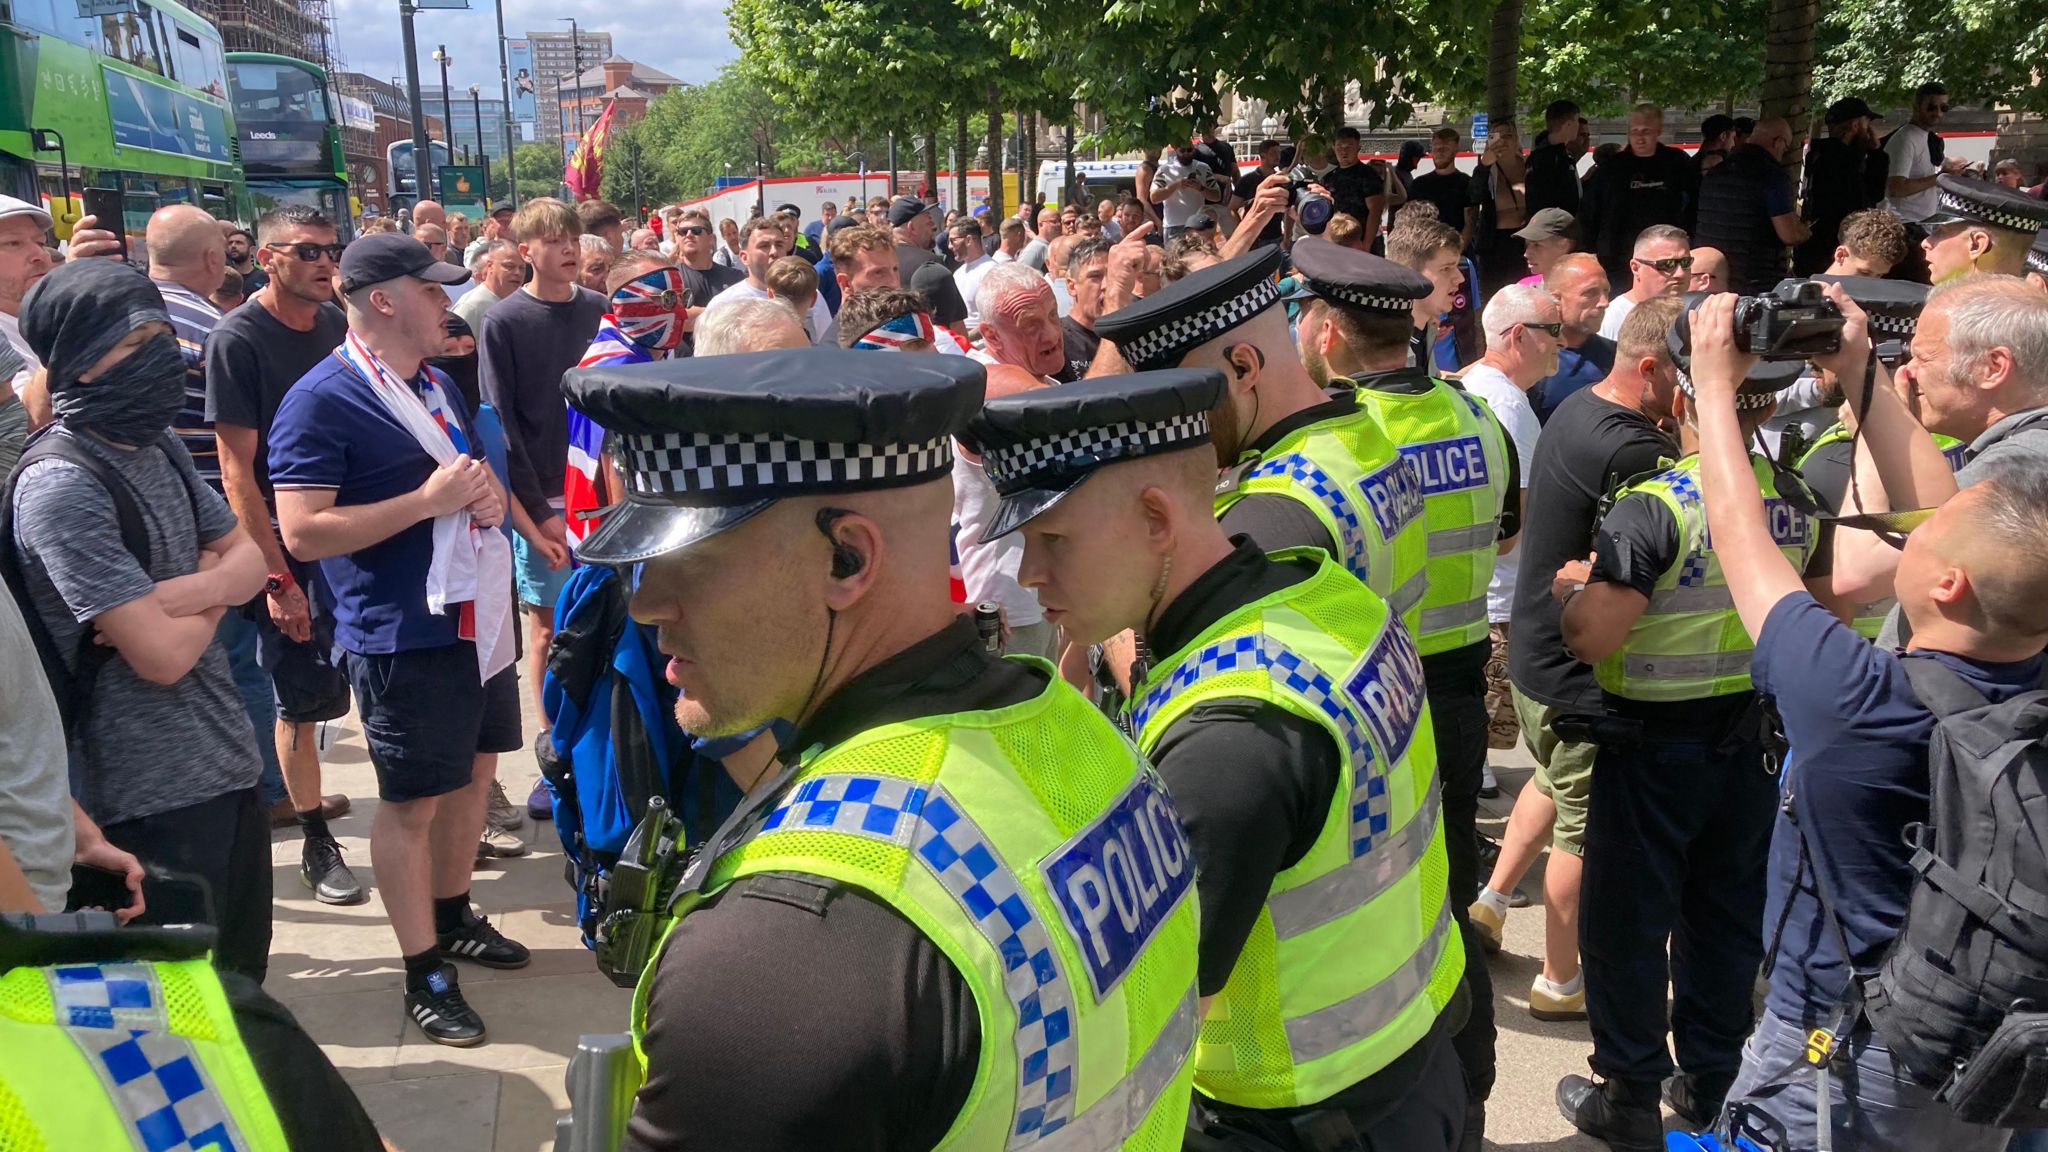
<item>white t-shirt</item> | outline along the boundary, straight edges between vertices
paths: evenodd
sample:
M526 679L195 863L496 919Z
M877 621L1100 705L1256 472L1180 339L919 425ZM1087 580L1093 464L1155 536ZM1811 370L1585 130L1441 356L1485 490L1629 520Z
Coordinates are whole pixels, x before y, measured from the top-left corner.
M1460 381L1467 392L1486 401L1512 441L1518 459L1521 482L1525 491L1533 466L1533 458L1541 427L1525 392L1498 370L1486 364L1478 364L1466 371ZM1488 592L1488 617L1491 622L1503 622L1509 619L1515 591L1520 556L1514 553L1497 558Z
M1896 130L1886 142L1885 147L1889 162L1888 177L1921 178L1936 175L1940 169L1933 162L1929 148L1927 130L1909 122ZM1923 191L1903 197L1887 197L1886 207L1906 223L1918 222L1934 214L1938 206L1938 188L1931 186Z
M991 600L1001 605L1011 628L1041 623L1045 616L1034 592L1021 586L1017 578L1023 552L1024 533L1014 532L993 541L983 542L982 534L995 518L1000 500L980 461L971 461L956 451L953 465L955 542L969 605ZM980 349L970 350L966 355L984 364L999 363Z
M1607 308L1598 334L1609 340L1617 340L1622 324L1638 304L1625 294L1614 297Z
M1214 185L1215 177L1207 165L1197 160L1183 167L1172 156L1162 160L1158 175L1153 182L1155 202L1160 210L1163 228L1185 227L1190 219L1207 206L1204 188ZM1183 187L1163 196L1158 194L1161 187L1191 177L1198 179L1197 187Z
M0 312L0 338L4 338L19 355L25 367L12 378L12 386L18 392L25 386L29 378L42 367L42 363L25 341L20 332L18 317L9 313Z
M814 344L820 343L834 331L832 315L820 292L814 297L808 316L805 321L805 327ZM706 305L706 313L728 300L763 299L771 298L767 290L755 288L750 281L742 279L721 291Z
M964 264L953 273L957 289L968 310L968 322L971 327L979 327L979 315L976 303L976 293L981 280L996 261L986 254Z

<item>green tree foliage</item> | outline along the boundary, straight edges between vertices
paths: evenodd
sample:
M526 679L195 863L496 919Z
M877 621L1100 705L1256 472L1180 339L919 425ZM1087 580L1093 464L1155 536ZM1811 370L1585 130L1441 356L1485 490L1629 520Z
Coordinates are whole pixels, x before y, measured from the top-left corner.
M1814 98L1816 108L1842 96L1858 95L1874 104L1906 105L1917 85L1934 79L1946 84L1955 103L2001 103L2029 111L2048 112L2048 86L2038 79L2048 73L2048 8L2038 0L1828 0L1823 4Z
M609 198L615 188L630 187L630 155L625 145L636 143L641 147L641 176L644 199L665 202L705 195L722 176L751 177L756 172L757 156L769 176L818 170L831 156L808 125L785 115L757 82L743 74L738 64L728 64L711 82L674 88L653 100L643 121L615 135L608 153L605 186ZM616 203L627 204L630 192L622 192Z
M515 147L513 164L518 180L519 196L522 202L535 197L560 195L564 164L560 149L555 143L522 143Z

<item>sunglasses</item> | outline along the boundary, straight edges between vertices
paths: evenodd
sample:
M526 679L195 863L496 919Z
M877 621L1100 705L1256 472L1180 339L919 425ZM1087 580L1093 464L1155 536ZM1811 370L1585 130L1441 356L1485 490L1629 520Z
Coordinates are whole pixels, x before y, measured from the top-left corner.
M710 228L703 226L684 226L675 229L676 234L680 236L703 236L710 234Z
M1563 326L1562 322L1548 323L1525 322L1520 325L1525 329L1545 332L1555 339L1561 338Z
M323 255L336 262L341 258L345 246L339 243L323 245L309 242L300 242L295 244L277 243L264 244L265 248L275 251L288 251L300 262L313 263L320 259Z
M1653 268L1661 274L1668 276L1681 269L1689 270L1694 262L1694 257L1689 256L1651 260L1632 259L1632 262Z

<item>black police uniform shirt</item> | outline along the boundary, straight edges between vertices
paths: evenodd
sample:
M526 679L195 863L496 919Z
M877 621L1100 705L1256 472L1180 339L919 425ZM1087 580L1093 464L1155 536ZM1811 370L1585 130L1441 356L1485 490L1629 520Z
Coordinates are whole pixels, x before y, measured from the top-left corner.
M1204 702L1174 722L1150 756L1182 817L1197 861L1201 922L1198 988L1204 998L1221 992L1269 895L1274 877L1303 860L1324 828L1341 774L1342 757L1322 725L1265 701L1236 699ZM1299 584L1316 572L1316 560L1274 561L1249 539L1238 536L1229 555L1189 584L1163 611L1144 640L1156 659L1168 658L1233 611ZM1375 1075L1330 1097L1318 1108L1345 1111L1364 1129L1410 1095L1423 1074L1436 1044L1449 1035L1447 1013L1433 1033ZM1228 1114L1233 1108L1205 1099L1204 1105Z
M1678 524L1669 507L1659 498L1639 491L1616 501L1595 530L1590 582L1623 583L1649 598L1661 576L1678 561L1681 544ZM1754 694L1742 691L1705 701L1649 702L1607 697L1610 707L1630 715L1648 718L1684 729L1705 732L1721 731L1746 712ZM1829 569L1829 551L1824 528L1808 522L1804 529L1816 533L1805 577L1824 575Z
M1775 1016L1801 1026L1818 1021L1848 993L1840 946L1814 891L1814 868L1826 871L1829 895L1859 971L1872 970L1899 935L1915 874L1900 829L1929 818L1928 750L1935 717L1917 700L1899 652L1870 643L1804 592L1785 596L1767 614L1752 663L1758 692L1773 697L1791 747L1784 779L1808 831L1804 852L1799 829L1781 809L1772 832L1766 887L1765 940L1778 934L1776 953L1765 960L1770 983L1765 1005ZM2015 663L1981 662L1946 653L1923 652L1995 703L2040 686L2045 660L2041 655Z
M1561 610L1551 592L1555 572L1566 563L1588 557L1601 502L1631 478L1656 470L1660 460L1678 457L1677 445L1641 412L1606 400L1588 387L1565 399L1553 412L1534 453L1526 495L1526 524L1517 545L1518 577L1511 612L1509 675L1516 689L1538 703L1567 711L1598 712L1602 697L1589 668L1565 652L1561 631Z
M636 1101L624 1145L627 1150L707 1149L912 1150L934 1148L964 1106L973 1083L982 1043L972 989L939 947L892 907L856 888L812 875L770 873L739 880L687 916L670 936L653 978L645 1043L649 1075ZM914 718L1009 706L1036 698L1047 685L1038 671L987 655L970 619L964 618L863 673L832 694L791 746L834 745L864 730Z

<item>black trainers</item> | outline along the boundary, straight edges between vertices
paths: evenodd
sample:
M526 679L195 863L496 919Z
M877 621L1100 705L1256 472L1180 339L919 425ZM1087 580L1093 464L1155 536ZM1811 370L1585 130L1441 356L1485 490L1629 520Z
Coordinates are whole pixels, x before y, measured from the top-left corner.
M1697 1131L1704 1131L1713 1127L1723 1111L1728 1090L1732 1087L1732 1079L1726 1076L1706 1077L1680 1072L1664 1083L1661 1098L1685 1124Z
M1595 1082L1587 1077L1572 1075L1561 1079L1556 1088L1555 1099L1561 1115L1582 1132L1606 1142L1614 1152L1660 1152L1664 1148L1663 1125L1654 1084L1645 1091L1638 1091L1619 1081Z
M359 881L342 859L342 849L333 838L313 837L305 840L300 871L301 882L312 890L318 901L334 905L350 905L363 902L367 897Z
M423 986L406 990L405 1001L408 1014L428 1038L445 1045L460 1047L474 1046L485 1040L486 1030L480 1017L466 1002L462 994L453 964L444 962L427 976Z
M456 932L438 934L438 946L446 956L497 969L516 969L525 967L531 960L528 948L505 937L489 923L487 918L470 913L464 926Z

